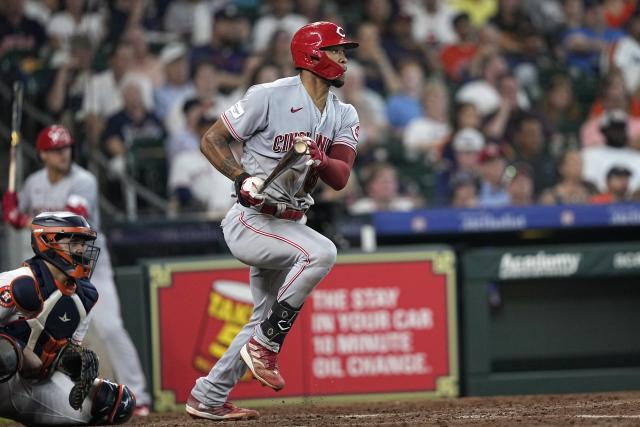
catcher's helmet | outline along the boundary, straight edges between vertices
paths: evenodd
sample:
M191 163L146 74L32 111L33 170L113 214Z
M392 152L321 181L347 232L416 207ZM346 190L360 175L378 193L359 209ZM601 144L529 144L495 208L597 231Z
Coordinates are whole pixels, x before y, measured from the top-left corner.
M77 279L90 278L98 258L101 249L93 244L98 234L82 216L69 212L44 212L39 214L33 219L31 227L31 243L34 253L52 264L70 277ZM82 244L82 250L73 250L77 244ZM59 242L66 237L70 237L70 242Z
M38 135L36 145L37 151L42 151L60 149L72 145L73 141L69 132L64 126L58 125L52 125L43 129Z
M332 47L341 46L347 49L356 48L359 44L347 39L343 28L331 22L322 21L308 24L299 29L294 35L291 42L291 51L294 64L297 68L306 69L323 78L329 80L334 80L340 77L344 72L343 67L329 58L323 50Z

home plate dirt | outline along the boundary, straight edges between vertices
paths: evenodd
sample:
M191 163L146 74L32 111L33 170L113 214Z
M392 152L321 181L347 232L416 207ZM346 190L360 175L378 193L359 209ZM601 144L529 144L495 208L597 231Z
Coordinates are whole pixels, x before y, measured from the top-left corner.
M389 401L358 403L324 403L320 398L306 404L277 404L264 407L244 405L260 410L261 418L257 420L232 422L233 426L337 426L350 425L373 426L503 426L640 426L640 391L590 394L514 396L502 397L468 398L433 400ZM194 426L215 425L216 422L192 419L184 412L154 413L145 418L134 418L128 424L151 426Z

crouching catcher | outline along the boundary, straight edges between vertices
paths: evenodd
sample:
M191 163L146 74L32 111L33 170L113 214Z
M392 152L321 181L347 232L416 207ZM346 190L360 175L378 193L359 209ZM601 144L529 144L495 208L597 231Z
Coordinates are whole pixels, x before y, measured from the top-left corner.
M91 310L98 298L98 292L89 280L100 251L95 245L96 233L83 217L69 212L44 212L34 218L31 227L31 242L35 255L17 269L0 273L0 396L0 417L9 418L27 425L102 425L124 423L130 418L135 407L135 397L128 387L98 377L99 362L95 353L81 345L88 328Z

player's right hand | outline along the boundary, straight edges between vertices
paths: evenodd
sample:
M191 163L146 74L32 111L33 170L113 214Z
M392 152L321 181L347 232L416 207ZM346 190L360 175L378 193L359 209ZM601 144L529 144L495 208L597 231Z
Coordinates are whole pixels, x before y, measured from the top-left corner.
M16 228L24 228L27 224L29 220L28 216L19 211L18 206L18 200L17 193L13 191L6 191L3 195L2 201L3 213L3 221L11 225Z
M265 198L265 196L259 192L264 182L261 178L252 176L245 172L237 177L235 180L235 184L236 194L239 202L245 207L258 206L263 205Z

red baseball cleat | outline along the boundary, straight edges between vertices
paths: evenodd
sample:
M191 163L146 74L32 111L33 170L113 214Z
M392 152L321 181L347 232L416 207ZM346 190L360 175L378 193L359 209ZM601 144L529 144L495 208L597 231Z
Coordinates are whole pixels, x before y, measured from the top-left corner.
M191 417L204 419L224 421L225 420L243 420L256 419L260 416L259 412L251 409L240 408L227 401L223 405L215 407L208 406L200 402L192 395L190 395L185 406L186 411Z
M252 337L242 348L240 352L242 358L252 372L255 378L263 384L277 391L281 390L285 385L284 378L280 375L277 360L277 353L270 350L259 343Z

